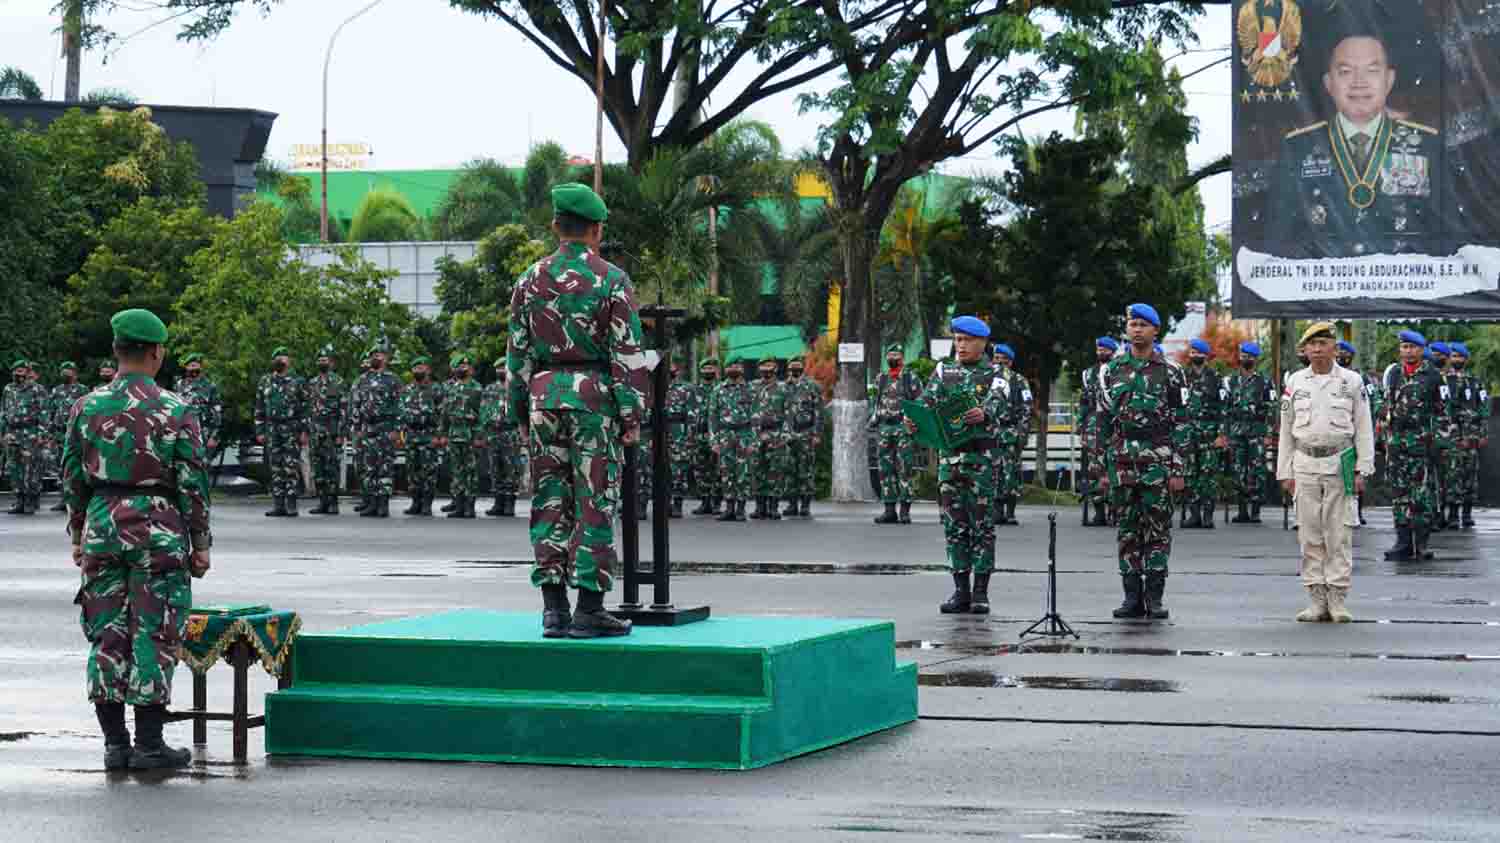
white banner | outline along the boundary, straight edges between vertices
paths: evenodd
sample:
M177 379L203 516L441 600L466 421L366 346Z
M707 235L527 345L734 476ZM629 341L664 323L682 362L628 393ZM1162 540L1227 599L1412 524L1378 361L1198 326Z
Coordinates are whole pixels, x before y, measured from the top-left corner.
M1236 267L1241 285L1269 302L1358 298L1381 299L1434 299L1500 290L1500 248L1470 245L1460 248L1456 255L1448 257L1376 254L1356 257L1299 259L1282 258L1241 247L1236 254Z
M838 346L838 361L841 363L860 363L864 362L864 345L861 343L840 343Z

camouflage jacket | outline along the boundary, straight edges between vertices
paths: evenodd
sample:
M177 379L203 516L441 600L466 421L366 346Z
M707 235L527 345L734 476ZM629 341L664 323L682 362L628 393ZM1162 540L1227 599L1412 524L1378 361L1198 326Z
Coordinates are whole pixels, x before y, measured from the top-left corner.
M218 439L223 423L222 397L217 384L202 375L195 379L181 377L175 382L173 390L193 407L198 416L205 445L209 441Z
M34 382L22 384L7 384L0 396L0 435L28 433L41 434L47 431L50 421L50 399L46 388Z
M752 394L752 426L759 435L778 435L787 431L789 427L787 392L784 384L774 379L767 380L758 378L751 386Z
M1033 396L1025 377L1009 368L995 367L994 389L1000 393L995 420L996 431L1001 444L1008 446L1024 444L1030 432L1032 418Z
M298 375L270 373L260 379L256 392L254 424L257 435L266 435L273 426L294 432L308 432L308 406L306 381Z
M1100 433L1108 443L1109 457L1118 464L1138 466L1149 464L1165 465L1170 476L1182 476L1185 469L1182 453L1174 443L1174 434L1184 419L1185 401L1188 390L1182 370L1158 353L1145 360L1138 359L1130 352L1111 360L1104 376L1104 400L1100 413Z
M707 440L711 437L714 421L714 406L719 387L723 383L722 379L710 382L704 381L695 385L696 395L695 404L697 412L695 426L697 435Z
M1463 439L1482 437L1486 435L1480 418L1481 394L1481 387L1477 378L1465 372L1456 372L1450 384L1451 393L1453 397L1452 406L1453 414L1456 419L1457 435Z
M918 399L930 407L937 407L958 392L970 392L976 396L976 404L985 411L986 418L982 424L983 431L978 437L989 442L979 442L978 446L992 447L997 442L999 431L998 420L1009 412L1006 405L1014 399L1007 392L1005 375L987 359L982 357L969 366L953 360L946 360L939 363ZM978 447L972 451L958 452L979 454L983 447Z
M1225 407L1228 401L1228 390L1224 379L1211 367L1205 363L1202 367L1187 366L1181 370L1187 391L1185 397L1184 418L1193 425L1194 432L1201 438L1213 438L1224 432Z
M191 550L206 549L211 545L208 480L198 417L178 394L162 389L147 375L121 373L115 380L90 392L76 404L68 422L62 461L62 490L69 512L69 531L77 540L86 536L83 549L91 555L157 547L163 531L189 537ZM97 495L96 488L103 486L140 488L140 495L131 495L112 490ZM167 500L167 507L153 501Z
M669 387L666 397L664 410L670 436L677 439L691 436L696 433L696 423L701 412L699 404L699 391L694 384L680 380L674 380Z
M1437 421L1436 433L1439 446L1443 448L1451 448L1456 446L1464 435L1466 409L1462 398L1464 377L1453 369L1439 371L1448 412Z
M1101 444L1098 439L1099 410L1103 400L1102 377L1107 364L1096 364L1084 370L1080 379L1080 390L1075 412L1075 425L1086 447L1097 447Z
M872 404L867 427L890 428L903 428L904 419L902 401L917 401L923 393L923 385L919 376L908 367L904 367L896 377L892 377L889 371L884 371L877 377L874 385L875 399Z
M484 388L479 382L471 378L466 381L459 379L445 389L441 411L441 429L444 436L453 441L465 442L484 437L480 425Z
M358 379L351 393L350 416L352 425L357 427L361 433L394 431L401 422L401 402L403 385L398 377L387 368L368 372Z
M444 401L443 388L430 380L425 384L414 382L407 385L402 389L400 399L400 424L409 439L424 439L437 434Z
M819 435L822 427L823 393L819 383L805 374L802 377L788 380L786 385L788 392L788 409L792 433L800 435Z
M1269 378L1259 372L1238 371L1226 379L1228 395L1225 430L1226 435L1236 437L1263 437L1268 435L1275 424L1278 411L1275 389Z
M336 372L321 373L310 380L308 387L312 428L319 433L341 435L346 427L349 410L349 392L344 381Z
M716 387L712 403L712 434L717 444L736 434L751 432L751 423L754 398L751 385L742 379L737 383L730 380L723 381Z
M497 380L485 386L481 394L480 415L479 422L482 430L491 433L505 433L516 429L516 424L509 418L506 407L508 396L507 382Z
M515 284L510 304L510 329L507 358L510 399L507 412L517 421L535 408L580 410L619 418L628 426L639 421L648 373L646 359L641 350L641 328L633 288L627 274L577 242L566 242L552 255L531 266Z
M1411 448L1432 442L1441 422L1448 416L1448 389L1434 365L1424 360L1409 376L1399 361L1386 368L1383 387L1386 397L1384 409L1385 424L1389 440Z
M1371 410L1372 421L1377 424L1382 423L1385 399L1385 395L1380 380L1361 370L1359 373L1361 377Z
M72 384L60 384L52 389L49 396L48 426L49 434L59 445L64 441L68 421L73 406L77 400L90 391L88 387L78 383Z

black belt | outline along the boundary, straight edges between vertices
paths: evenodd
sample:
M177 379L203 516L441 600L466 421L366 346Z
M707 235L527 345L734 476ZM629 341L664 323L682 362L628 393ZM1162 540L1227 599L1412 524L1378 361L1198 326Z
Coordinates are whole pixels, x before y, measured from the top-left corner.
M952 451L955 453L967 453L982 452L994 450L998 447L998 441L991 438L973 439L957 447Z
M122 484L105 483L91 485L93 495L121 497L141 495L161 496L165 497L177 495L177 489L173 487L145 486L133 486Z

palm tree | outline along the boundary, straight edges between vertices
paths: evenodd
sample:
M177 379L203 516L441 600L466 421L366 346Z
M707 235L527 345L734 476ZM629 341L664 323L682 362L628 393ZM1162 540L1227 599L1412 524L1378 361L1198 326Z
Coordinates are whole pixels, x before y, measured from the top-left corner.
M821 203L805 203L793 193L788 193L741 219L735 219L730 233L738 235L742 225L749 227L749 238L734 237L730 241L731 251L735 251L736 240L747 239L753 242L755 255L774 273L776 285L788 320L801 326L805 337L811 338L826 317L826 305L830 283L836 272L837 255L835 234L827 207ZM757 278L753 290L758 304L762 286Z
M441 239L462 240L478 240L501 225L518 222L524 211L521 189L513 174L495 159L483 158L468 162L451 185L435 212L433 222L436 235Z
M5 99L37 101L43 99L43 92L36 80L24 71L14 66L7 66L0 70L0 101Z
M543 226L550 220L551 208L550 190L557 184L573 180L575 168L569 164L569 157L566 151L559 143L549 140L533 146L528 153L523 166L522 187L522 199L529 219Z
M925 189L903 188L885 225L880 249L876 257L876 268L886 267L906 273L905 294L885 298L910 302L909 318L914 318L921 327L922 347L927 348L941 316L939 304L944 298L936 287L939 279L924 277L924 268L937 248L961 237L962 224L955 211L962 197L956 193L935 201L932 196L933 188L930 183Z
M349 238L350 242L395 242L421 239L422 222L404 195L390 189L379 189L368 192L359 205L350 227Z
M81 101L85 104L119 106L131 106L139 101L134 94L127 90L121 88L107 87L102 87L93 90L84 95Z

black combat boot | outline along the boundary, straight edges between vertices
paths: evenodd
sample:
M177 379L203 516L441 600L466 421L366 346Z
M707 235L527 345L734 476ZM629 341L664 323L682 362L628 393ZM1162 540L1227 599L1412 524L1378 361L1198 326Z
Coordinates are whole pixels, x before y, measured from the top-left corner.
M513 494L509 494L505 496L502 515L505 517L516 517L517 513L516 510L517 496Z
M1006 526L1007 524L1005 512L1005 505L1003 499L996 498L992 505L992 524L997 527Z
M990 613L990 606L988 594L988 585L991 577L991 573L978 573L974 574L973 588L971 597L970 614L986 615Z
M363 490L360 495L360 501L354 506L353 511L357 514L362 514L371 506L371 496Z
M897 511L897 504L894 502L886 502L884 505L884 512L873 519L874 523L878 525L901 523Z
M1460 515L1460 503L1451 503L1449 506L1449 514L1447 520L1447 526L1451 529L1456 529L1462 526Z
M1232 519L1232 523L1238 524L1247 523L1251 523L1247 502L1244 498L1240 498L1238 502L1238 509L1237 513Z
M467 511L466 497L461 495L453 497L454 506L453 510L446 515L447 518L465 518Z
M1187 518L1179 525L1183 529L1194 529L1203 527L1203 523L1199 506L1195 504L1189 504L1187 507Z
M1103 527L1108 527L1108 519L1105 504L1098 502L1094 503L1095 514L1094 519L1091 521L1090 526Z
M422 493L417 491L412 491L410 505L404 510L402 510L402 514L409 515L420 515L422 508ZM445 507L444 512L449 511L452 507Z
M95 704L96 716L104 736L105 743L104 768L109 771L128 769L131 755L131 737L126 724L124 702Z
M298 497L294 494L285 497L284 508L285 508L287 517L298 517Z
M1130 573L1122 575L1124 598L1121 605L1113 611L1113 617L1119 619L1132 619L1145 617L1144 594L1142 578L1140 574Z
M749 516L750 520L762 520L765 518L764 505L764 498L756 495L754 508Z
M502 511L501 495L496 494L493 499L492 505L484 511L484 515L491 517L495 517L500 515Z
M964 614L970 612L972 605L972 595L970 585L970 571L953 572L952 577L955 586L955 590L948 600L940 605L940 614Z
M273 495L273 508L265 513L265 517L286 517L287 513L285 507L285 499L279 495Z
M1212 503L1202 505L1202 527L1205 529L1215 529L1215 524L1216 504Z
M603 592L579 589L577 609L567 630L568 637L576 639L587 639L601 637L615 637L628 635L632 627L632 621L618 619L606 612L603 607Z
M1016 516L1016 508L1019 501L1015 498L1007 499L1006 506L1006 518L1009 525L1018 526L1019 522Z
M700 497L700 503L696 508L690 511L690 514L697 515L705 515L710 514L711 510L710 501L710 496L705 495Z
M331 494L327 497L326 514L333 515L340 515L340 502L338 494Z
M14 504L5 513L15 515L21 515L26 514L26 496L18 492Z
M318 494L318 504L314 507L309 509L308 514L313 515L320 515L327 514L328 510L328 503L329 497L325 494Z
M1169 618L1169 613L1163 602L1164 591L1167 574L1165 571L1150 571L1145 574L1144 593L1145 616L1154 620L1163 620Z
M1415 529L1414 535L1416 547L1414 553L1416 561L1430 561L1435 558L1435 554L1428 549L1431 531L1423 526Z
M478 500L472 495L465 495L463 501L463 505L461 509L462 513L461 517L467 519L473 519L477 517L475 509Z
M747 500L743 499L736 499L733 504L733 510L735 514L734 520L740 522L745 522L747 519L746 510Z
M67 508L65 502L60 500L55 504L49 508L49 512L64 512Z
M1258 501L1252 501L1251 505L1249 523L1259 524L1263 523L1260 515L1262 504Z
M445 514L453 511L457 508L457 503L456 499L450 499L449 502L441 507L440 511Z
M572 620L566 585L560 584L548 584L541 587L544 603L543 638L568 638L568 627Z
M804 518L811 518L812 516L811 510L812 496L802 496L800 507L800 516Z
M723 513L716 518L717 521L724 522L732 522L736 520L736 501L732 498L726 499Z
M679 519L683 517L683 497L673 497L671 501L671 507L669 513L669 517L673 519Z
M798 516L798 500L796 496L788 496L785 500L785 505L780 514L785 517L794 517Z
M912 524L910 515L911 505L911 501L902 501L899 506L899 522L902 524Z
M1384 554L1384 560L1389 561L1410 561L1414 559L1411 527L1397 526L1395 542Z
M715 495L710 498L709 505L710 505L709 514L716 515L720 514L726 500L721 495Z
M777 498L774 496L765 496L766 519L771 521L782 520L782 515L779 511L777 505Z
M1477 525L1473 517L1473 504L1469 502L1465 502L1462 508L1462 520L1461 525L1465 528L1471 528Z
M369 499L367 504L359 513L359 517L379 517L381 496L372 495Z
M165 705L135 706L134 711L136 731L134 749L130 754L129 765L135 769L167 769L187 766L193 758L189 749L172 748L165 743L162 732L166 714Z

